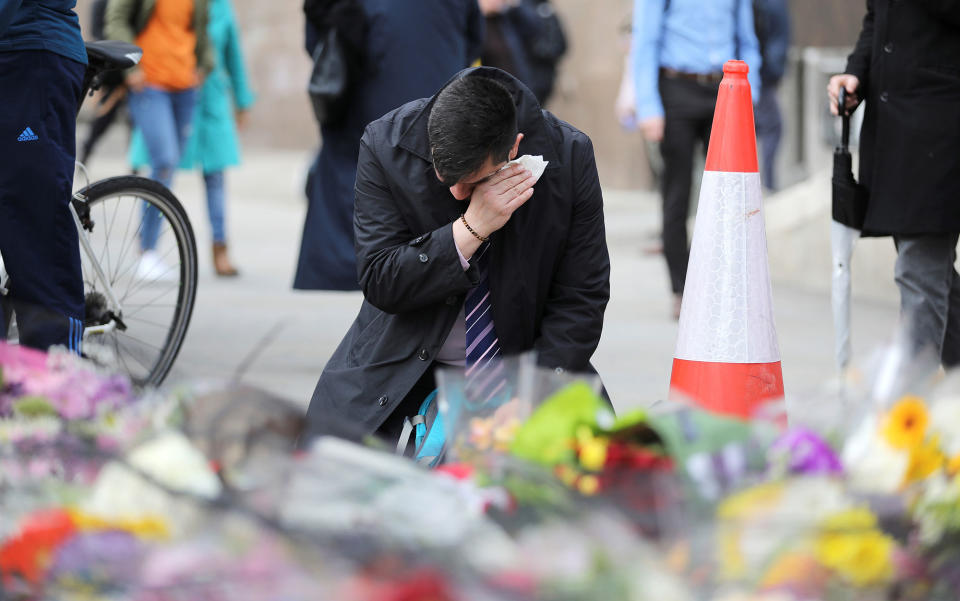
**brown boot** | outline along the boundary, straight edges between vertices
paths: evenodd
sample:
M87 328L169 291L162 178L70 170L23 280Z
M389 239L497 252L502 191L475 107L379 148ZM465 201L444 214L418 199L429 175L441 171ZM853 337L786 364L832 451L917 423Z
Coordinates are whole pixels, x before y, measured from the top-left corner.
M219 276L224 276L228 277L237 276L239 272L231 263L227 254L227 248L225 243L213 243L213 262L216 274Z

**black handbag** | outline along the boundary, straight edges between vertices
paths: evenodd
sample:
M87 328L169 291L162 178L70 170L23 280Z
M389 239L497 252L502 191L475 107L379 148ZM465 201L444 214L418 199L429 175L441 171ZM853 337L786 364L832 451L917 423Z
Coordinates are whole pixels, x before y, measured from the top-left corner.
M313 68L308 86L308 90L315 117L320 125L325 125L338 121L343 115L345 109L348 84L348 67L345 53L336 28L331 27L321 34L313 52Z

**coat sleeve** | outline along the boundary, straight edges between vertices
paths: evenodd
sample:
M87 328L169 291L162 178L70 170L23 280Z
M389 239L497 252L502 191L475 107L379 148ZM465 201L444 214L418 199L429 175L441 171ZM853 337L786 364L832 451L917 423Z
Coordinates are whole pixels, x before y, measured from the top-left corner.
M609 298L609 280L610 266L605 234L602 194L592 144L586 137L574 159L574 189L575 201L567 242L553 277L540 327L540 334L534 345L541 365L552 368L561 367L568 370L584 371L589 369L589 361L599 342L602 330L604 312Z
M399 208L381 163L376 154L377 142L369 128L361 140L356 183L354 226L359 283L366 300L386 313L396 314L417 310L443 302L450 297L464 294L478 282L478 269L473 265L466 271L462 268L453 237L452 222L427 233L411 231Z
M137 3L130 0L108 0L105 16L104 31L107 39L112 40L116 40L133 43L137 33L131 24L137 5Z
M250 107L255 101L255 96L249 85L249 80L245 64L240 36L240 31L233 10L228 6L227 14L229 21L224 51L223 52L224 66L230 78L234 102L235 106L239 109L244 110Z
M640 120L663 117L664 111L658 88L659 56L662 40L665 0L634 0L634 10L633 14L630 59L633 70L633 79L636 90L636 113Z
M854 75L859 79L862 92L857 93L861 100L865 99L867 89L873 42L874 26L874 13L873 0L867 0L867 12L864 17L861 31L853 52L849 56L845 72Z

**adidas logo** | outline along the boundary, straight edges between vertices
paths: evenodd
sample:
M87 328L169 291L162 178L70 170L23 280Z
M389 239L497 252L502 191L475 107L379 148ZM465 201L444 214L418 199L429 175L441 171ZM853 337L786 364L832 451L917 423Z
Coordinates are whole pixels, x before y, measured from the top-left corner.
M34 141L39 139L37 135L33 131L30 127L26 127L23 131L18 138L18 142L30 141Z

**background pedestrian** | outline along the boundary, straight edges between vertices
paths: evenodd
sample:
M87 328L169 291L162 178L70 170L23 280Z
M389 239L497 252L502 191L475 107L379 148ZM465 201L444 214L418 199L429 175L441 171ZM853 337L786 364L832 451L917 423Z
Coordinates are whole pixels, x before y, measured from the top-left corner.
M215 273L219 276L235 276L239 274L228 255L226 219L226 193L225 168L240 164L240 145L236 129L244 125L255 97L250 87L242 49L241 33L230 0L210 0L210 10L208 30L209 41L215 55L215 66L201 86L190 135L185 145L179 167L186 169L200 169L203 176L212 242L212 256ZM135 169L150 164L149 148L138 129L131 144L130 159Z
M307 181L308 207L294 282L294 289L317 290L358 290L353 228L354 186L361 135L367 124L406 102L431 95L453 75L479 58L483 32L483 20L476 0L348 0L360 2L369 32L363 46L363 62L346 115L341 120L320 126L322 144ZM317 39L317 33L332 25L323 17L337 13L314 9L325 8L329 11L341 2L326 0L309 0L306 4L308 41ZM312 56L313 44L308 43L308 51Z
M707 146L724 62L732 58L744 59L750 67L749 78L755 97L761 90L759 75L760 58L750 0L635 0L631 57L637 94L637 117L641 133L651 142L659 142L664 166L662 186L662 226L663 252L668 268L673 296L672 312L678 319L686 274L689 251L687 230L694 154L698 143Z
M170 187L192 125L198 88L204 76L212 70L214 61L207 35L207 25L209 13L208 0L109 0L106 17L107 38L135 43L143 49L143 57L138 66L128 72L125 79L129 92L128 96L129 108L134 124L142 133L149 152L152 179ZM144 205L140 243L142 253L137 270L138 276L147 280L173 279L177 276L155 251L163 219L157 208Z
M860 136L860 183L868 189L869 201L863 229L866 234L892 235L897 249L894 277L899 289L901 317L907 325L914 352L932 348L946 368L960 364L960 277L954 267L960 223L960 43L960 2L927 3L868 0L862 29L844 73L831 78L828 89L835 115L840 87L847 89L849 107L865 101L866 108Z

